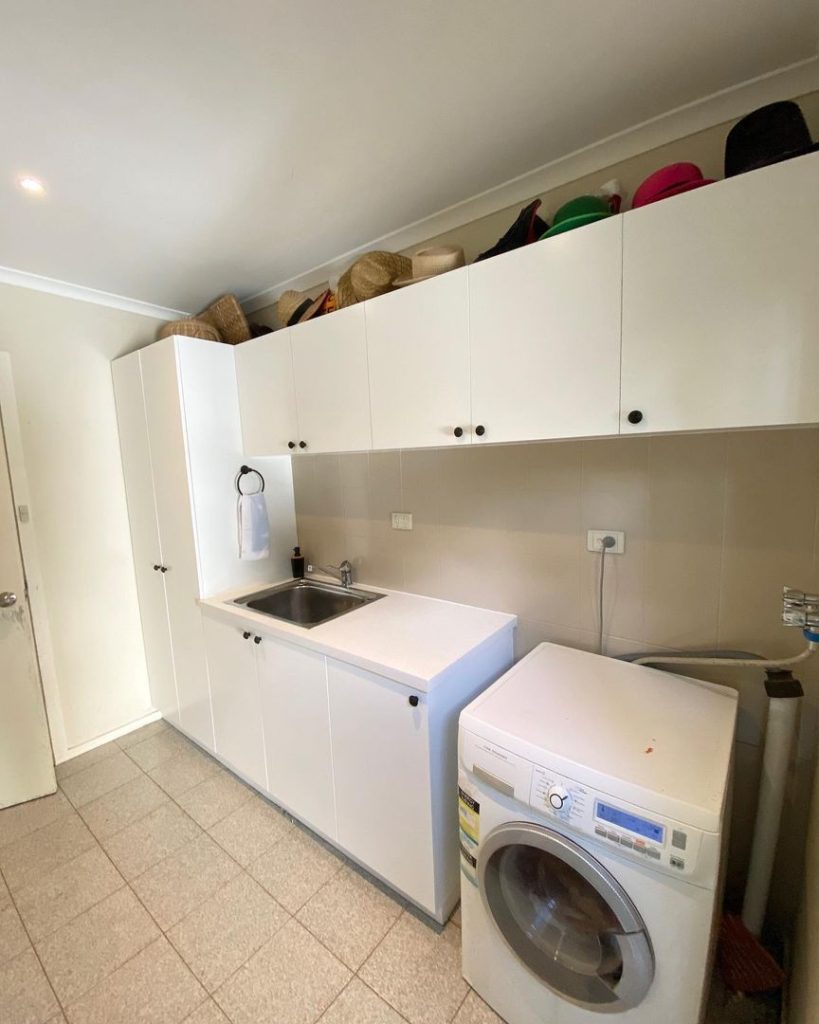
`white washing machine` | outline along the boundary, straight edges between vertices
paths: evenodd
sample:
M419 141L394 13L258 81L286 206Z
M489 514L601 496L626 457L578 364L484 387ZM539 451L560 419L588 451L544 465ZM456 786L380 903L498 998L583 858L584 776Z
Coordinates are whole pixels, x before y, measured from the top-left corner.
M551 644L540 645L461 712L459 732L463 972L467 981L508 1024L590 1024L610 1013L626 1024L697 1024L701 1019L711 967L721 883L720 867L731 771L737 699L733 690Z

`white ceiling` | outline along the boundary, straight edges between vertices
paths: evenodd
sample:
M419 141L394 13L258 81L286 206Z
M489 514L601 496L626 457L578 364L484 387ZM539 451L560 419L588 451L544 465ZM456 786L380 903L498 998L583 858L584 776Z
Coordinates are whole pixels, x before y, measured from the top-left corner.
M193 310L224 289L247 296L617 131L817 53L816 0L404 0L130 0L0 0L3 45L0 66L0 265L179 309ZM23 172L40 176L49 188L45 199L32 199L14 186Z

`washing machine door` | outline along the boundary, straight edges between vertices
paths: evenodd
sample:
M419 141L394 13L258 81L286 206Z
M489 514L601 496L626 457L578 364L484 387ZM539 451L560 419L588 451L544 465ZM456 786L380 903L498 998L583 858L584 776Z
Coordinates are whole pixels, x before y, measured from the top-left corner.
M555 831L530 823L508 823L493 830L481 844L478 866L479 887L487 911L508 946L536 977L567 1001L596 1012L620 1012L638 1005L648 992L654 976L654 956L645 925L627 894L605 867L580 846Z

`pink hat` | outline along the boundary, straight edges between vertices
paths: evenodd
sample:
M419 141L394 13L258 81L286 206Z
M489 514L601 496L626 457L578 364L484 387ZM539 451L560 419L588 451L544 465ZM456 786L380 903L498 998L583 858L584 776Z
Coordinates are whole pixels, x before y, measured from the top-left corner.
M692 163L682 162L668 165L656 171L643 181L635 192L631 207L635 209L696 188L713 183L715 179L705 179L700 168Z

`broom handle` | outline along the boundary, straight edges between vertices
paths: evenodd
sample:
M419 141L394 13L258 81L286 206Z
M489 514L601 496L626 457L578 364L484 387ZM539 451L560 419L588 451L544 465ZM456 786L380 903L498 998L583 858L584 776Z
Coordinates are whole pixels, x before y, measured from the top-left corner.
M777 844L793 739L800 705L799 697L772 697L769 702L760 788L748 876L742 911L742 920L748 930L755 936L759 936L764 922Z

